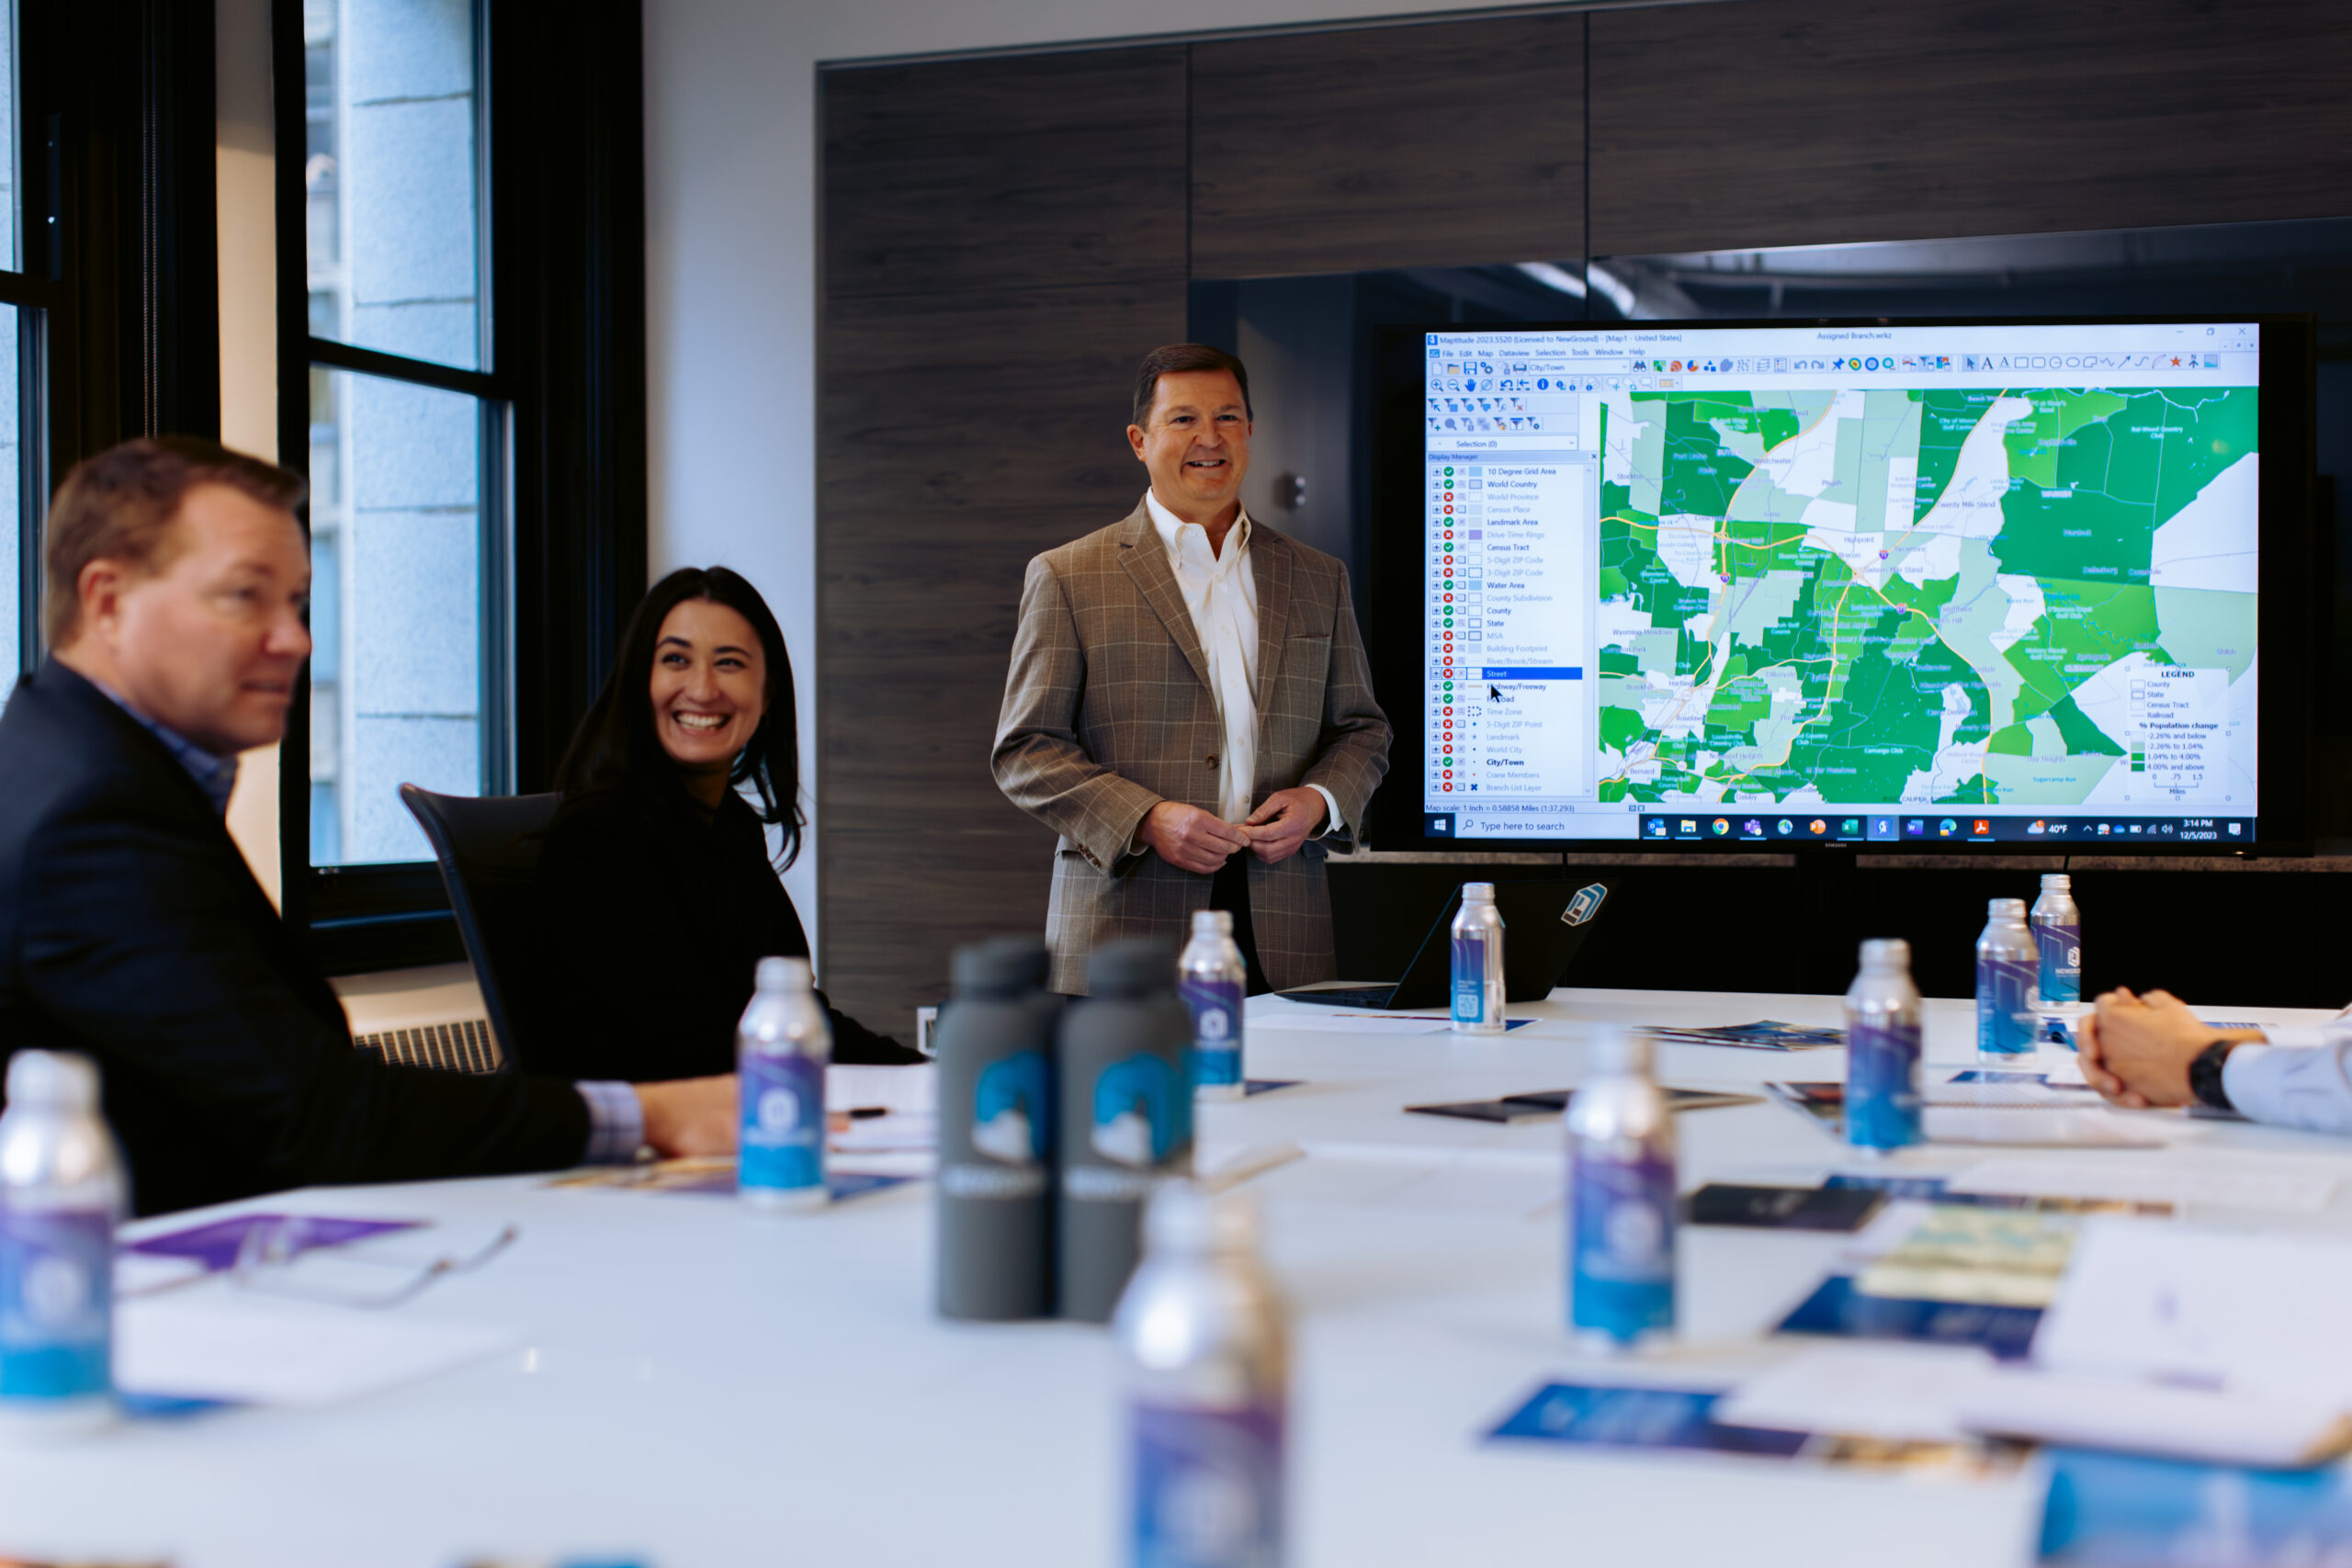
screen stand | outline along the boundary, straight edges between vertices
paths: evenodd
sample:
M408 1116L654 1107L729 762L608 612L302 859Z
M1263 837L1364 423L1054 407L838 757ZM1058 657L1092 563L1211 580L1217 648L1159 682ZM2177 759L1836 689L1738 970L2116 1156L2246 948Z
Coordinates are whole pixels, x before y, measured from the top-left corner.
M1795 989L1803 993L1842 995L1850 985L1858 964L1857 865L1854 852L1842 846L1823 846L1801 851L1794 855L1796 881L1795 911L1798 917L1798 960Z

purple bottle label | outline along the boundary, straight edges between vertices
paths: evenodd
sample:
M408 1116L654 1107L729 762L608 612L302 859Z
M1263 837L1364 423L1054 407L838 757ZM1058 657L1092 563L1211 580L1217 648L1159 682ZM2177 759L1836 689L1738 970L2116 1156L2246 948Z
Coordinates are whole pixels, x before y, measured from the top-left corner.
M1581 1141L1574 1146L1571 1158L1569 1286L1572 1326L1628 1342L1652 1332L1669 1330L1674 1324L1676 1174L1671 1157L1650 1153L1630 1161L1613 1158Z
M112 1215L104 1209L0 1211L0 1398L31 1401L64 1400L106 1394L111 1388Z
M739 1081L741 1114L739 1179L740 1187L787 1190L823 1186L826 1123L823 1064L801 1054L764 1055L747 1051L741 1055Z
M1193 1017L1192 1080L1194 1086L1223 1086L1242 1082L1242 1032L1244 985L1237 981L1185 978L1179 990Z
M1922 1099L1918 1083L1922 1047L1921 1032L1917 1024L1856 1023L1849 1024L1848 1075L1844 1117L1848 1143L1863 1148L1894 1148L1918 1143L1922 1135Z
M2033 927L2040 954L2038 983L2041 997L2044 1001L2071 1003L2081 1000L2080 924L2038 923Z
M1483 934L1455 934L1452 940L1452 1019L1458 1023L1477 1023L1486 1021L1487 940Z
M2027 998L2039 975L2037 961L1984 956L1978 960L1976 982L1978 1048L1981 1055L2030 1055L2035 1050Z
M1260 1403L1227 1411L1138 1403L1132 1407L1134 1562L1137 1568L1278 1568L1283 1557L1283 1417L1280 1405Z

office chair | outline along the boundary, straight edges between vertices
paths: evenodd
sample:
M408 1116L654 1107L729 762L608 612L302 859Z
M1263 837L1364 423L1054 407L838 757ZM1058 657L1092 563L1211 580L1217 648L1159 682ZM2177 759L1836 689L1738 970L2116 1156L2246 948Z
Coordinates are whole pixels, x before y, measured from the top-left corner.
M439 795L402 783L399 795L430 840L507 1070L526 1056L535 1015L537 964L531 897L543 834L561 802L559 793L473 798Z

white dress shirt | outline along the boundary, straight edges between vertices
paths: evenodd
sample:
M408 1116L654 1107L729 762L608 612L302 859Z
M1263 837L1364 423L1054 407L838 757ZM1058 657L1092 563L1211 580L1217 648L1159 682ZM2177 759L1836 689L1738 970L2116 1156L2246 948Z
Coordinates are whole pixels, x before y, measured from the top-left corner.
M1219 752L1218 815L1227 822L1240 823L1253 811L1258 720L1255 705L1259 641L1257 591L1250 556L1250 522L1243 509L1227 534L1222 552L1212 552L1204 528L1179 518L1148 491L1146 507L1162 541L1205 660L1225 739ZM1336 799L1328 789L1310 784L1325 802L1327 818L1317 838L1342 825Z
M2237 1111L2254 1121L2352 1136L2352 1020L2313 1026L2264 1026L2265 1043L2240 1044L2230 1053L2223 1066L2222 1087Z

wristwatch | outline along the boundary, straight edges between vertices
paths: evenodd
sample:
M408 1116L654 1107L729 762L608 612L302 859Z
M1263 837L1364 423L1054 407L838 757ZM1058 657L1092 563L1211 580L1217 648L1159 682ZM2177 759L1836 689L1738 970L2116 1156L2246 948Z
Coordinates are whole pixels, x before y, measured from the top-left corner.
M2221 1040L2208 1045L2194 1057L2188 1066L2188 1078L2192 1094L2200 1104L2221 1111L2233 1111L2234 1108L2224 1085L2224 1066L2237 1042Z

